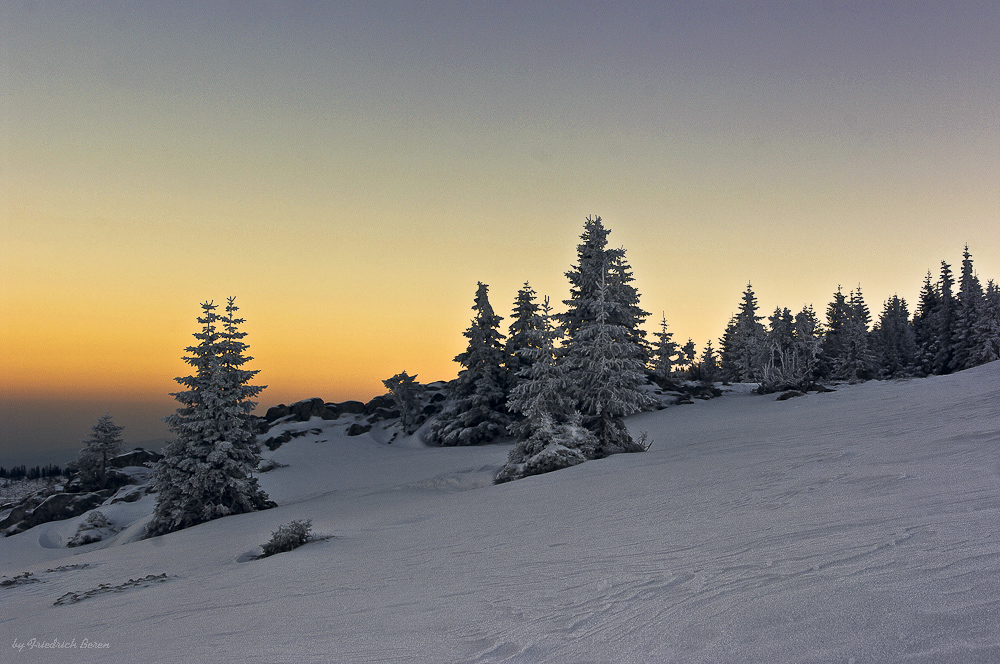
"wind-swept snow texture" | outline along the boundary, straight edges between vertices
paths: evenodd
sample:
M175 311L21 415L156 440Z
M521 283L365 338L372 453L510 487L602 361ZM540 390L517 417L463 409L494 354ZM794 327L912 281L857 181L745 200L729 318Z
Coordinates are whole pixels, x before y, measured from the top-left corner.
M0 587L0 660L15 662L873 662L1000 663L1000 365L996 362L957 374L898 382L872 382L779 402L774 397L739 394L627 418L633 435L647 429L654 443L648 453L616 456L501 485L490 484L511 446L427 448L379 432L348 439L336 423L313 420L320 432L294 439L272 455L287 466L262 475L261 485L281 505L275 509L220 519L151 540L135 541L128 528L114 539L75 549L47 548L66 527L48 523L0 542L0 573L9 577L32 571L35 582ZM311 518L315 534L334 537L265 559L251 560L279 524ZM31 640L109 644L100 650L15 649ZM54 606L67 592L87 599ZM92 592L103 584L118 592Z

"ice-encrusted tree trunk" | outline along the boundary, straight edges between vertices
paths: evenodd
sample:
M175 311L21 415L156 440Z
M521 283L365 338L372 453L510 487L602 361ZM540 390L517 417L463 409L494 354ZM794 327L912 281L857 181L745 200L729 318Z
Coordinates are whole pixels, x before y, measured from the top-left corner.
M72 465L79 471L84 482L102 488L107 487L107 471L110 459L121 451L123 444L121 434L125 427L116 425L110 414L106 412L92 428L91 434L83 442L84 446L77 459Z
M203 329L193 335L200 343L185 350L190 355L183 359L196 370L193 375L174 379L186 389L172 395L181 405L174 414L164 419L176 437L169 442L156 468L157 501L153 517L146 530L147 537L164 534L224 516L258 510L273 506L254 475L260 460L260 452L256 440L256 422L252 412L257 403L253 400L265 387L248 384L259 371L242 368L251 358L245 354L248 347L242 340L247 335L238 328L245 321L235 316L237 309L234 298L229 298L225 315L220 317L216 312L217 306L210 302L202 303L203 315L197 319Z
M472 445L487 442L505 434L510 421L506 408L506 395L504 389L504 336L499 331L500 316L495 314L488 298L488 286L479 281L473 309L476 314L464 335L469 339L467 350L454 359L464 367L459 373L450 396L438 418L430 428L429 443L445 446Z
M582 426L581 418L571 394L573 387L559 358L555 343L562 333L553 323L548 297L541 306L542 325L528 332L529 344L518 352L529 357L530 363L519 375L519 381L508 398L508 410L522 416L510 425L509 430L517 439L505 465L497 474L495 481L499 483L578 464L592 456L597 441L593 434Z

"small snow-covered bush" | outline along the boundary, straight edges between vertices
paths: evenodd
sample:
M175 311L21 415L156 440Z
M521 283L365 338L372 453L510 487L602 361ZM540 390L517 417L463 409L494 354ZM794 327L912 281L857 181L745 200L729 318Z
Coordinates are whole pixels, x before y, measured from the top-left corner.
M261 557L265 557L279 553L290 551L308 542L310 538L311 520L295 520L287 524L279 527L277 531L273 531L271 540L262 546L263 553Z
M101 511L93 511L80 524L75 534L67 543L67 547L75 547L101 541L109 535L114 534L115 530L108 518Z

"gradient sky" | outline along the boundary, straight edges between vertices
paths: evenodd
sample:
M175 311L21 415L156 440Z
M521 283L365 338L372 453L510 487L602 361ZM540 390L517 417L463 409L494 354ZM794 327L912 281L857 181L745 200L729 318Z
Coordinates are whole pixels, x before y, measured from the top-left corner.
M12 1L0 5L0 461L25 447L74 447L105 410L126 426L126 443L166 436L160 419L176 407L170 397L203 300L237 296L266 405L312 397L365 399L384 391L380 380L404 369L426 381L455 377L477 281L487 282L496 311L506 316L521 282L560 302L585 216L599 213L611 229L611 244L626 247L652 328L664 311L677 339L717 340L750 280L766 314L777 305L823 311L837 285L861 286L874 313L893 292L913 303L926 271L946 260L956 266L967 242L982 278L1000 276L1000 2L563 3L29 3Z

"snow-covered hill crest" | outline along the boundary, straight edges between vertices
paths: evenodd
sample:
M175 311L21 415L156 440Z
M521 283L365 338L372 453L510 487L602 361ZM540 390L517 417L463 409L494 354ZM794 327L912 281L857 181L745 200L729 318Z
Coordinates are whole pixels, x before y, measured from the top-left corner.
M346 437L343 423L316 419L317 432L294 438L266 456L284 465L261 475L261 483L278 508L221 519L158 538L136 542L136 527L79 549L49 548L66 538L71 522L52 522L0 541L1 638L10 643L73 643L75 648L10 648L4 661L428 662L824 662L837 661L1000 662L1000 538L1000 362L955 374L894 382L871 382L789 400L742 394L636 415L626 420L634 435L646 430L654 443L648 453L620 455L503 485L491 484L511 445L433 448L389 438L378 426L362 436ZM333 537L261 560L252 559L273 530L295 519L312 519L314 533ZM83 638L108 648L80 649ZM146 497L128 507L149 510Z

